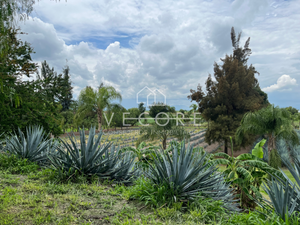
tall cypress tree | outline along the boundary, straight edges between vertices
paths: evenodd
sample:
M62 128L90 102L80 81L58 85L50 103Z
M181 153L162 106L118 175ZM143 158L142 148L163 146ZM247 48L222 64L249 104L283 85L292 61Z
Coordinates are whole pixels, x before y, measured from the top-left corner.
M210 122L210 126L205 135L205 141L210 144L217 141L224 141L225 148L224 151L228 154L229 136L233 137L237 129L244 114L249 111L255 111L269 104L266 94L259 87L258 81L255 77L256 71L252 64L248 68L247 63L248 57L251 53L251 49L249 47L250 37L246 42L243 48L239 46L241 31L236 39L234 28L232 28L231 33L231 37L233 49L233 54L222 59L223 65L218 65L215 61L214 66L214 76L216 81L213 80L210 74L206 82L206 93L202 92L202 87L198 84L197 91L190 90L191 94L188 98L198 103L198 111L202 114L203 118ZM251 142L253 137L248 136L244 140L241 146L245 146Z
M71 104L73 100L71 99L73 98L72 91L73 88L71 84L70 76L69 72L70 70L68 66L66 66L63 70L63 77L62 77L60 86L61 88L61 95L59 100L62 106L62 111L65 111L69 109Z

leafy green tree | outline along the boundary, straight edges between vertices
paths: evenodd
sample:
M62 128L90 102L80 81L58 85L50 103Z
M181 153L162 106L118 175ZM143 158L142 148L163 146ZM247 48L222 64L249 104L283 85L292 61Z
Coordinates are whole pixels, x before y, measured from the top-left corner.
M176 110L174 106L170 107L172 106L167 106L168 110L168 112L172 113L176 113Z
M159 103L155 103L151 106L149 106L149 115L153 118L155 118L157 114L162 112L166 113L169 112L168 107L168 106L163 103L157 102Z
M273 105L269 105L269 106L254 112L249 112L244 115L241 121L241 126L237 130L235 135L237 143L240 143L247 134L258 135L267 135L268 139L268 153L269 165L271 161L270 155L272 150L276 149L275 141L281 139L288 141L294 146L299 144L299 140L298 136L293 127L291 123L290 114L286 109L280 108Z
M5 132L9 132L16 129L19 127L24 133L26 125L42 125L46 131L57 135L61 133L60 129L58 128L59 122L59 116L57 113L57 107L53 102L49 102L46 94L41 87L44 86L44 81L37 80L29 81L22 81L21 78L23 75L29 77L36 72L37 66L36 64L32 62L31 55L34 51L27 42L23 43L21 40L17 39L18 30L14 30L11 28L6 31L10 31L6 35L10 36L7 49L10 51L3 51L1 55L0 66L0 81L1 85L0 98L0 133ZM12 102L12 95L18 96ZM0 33L2 38L3 33ZM16 101L17 98L20 101Z
M141 134L140 138L136 141L137 147L142 141L160 139L162 140L162 145L163 149L166 149L167 145L167 138L171 136L175 137L176 138L180 141L184 139L190 138L190 134L187 132L185 130L182 126L177 126L176 121L173 117L171 113L167 113L170 119L168 123L167 118L168 117L163 116L159 118L164 118L164 120L158 120L157 122L150 126L145 126L141 128L140 133Z
M233 55L226 55L224 59L221 59L223 65L218 65L215 61L214 66L214 76L216 81L213 80L210 74L206 82L206 94L198 84L197 91L191 89L191 94L188 98L198 103L198 110L206 121L210 122L209 127L205 135L205 141L210 144L217 141L224 141L224 149L225 153L228 153L228 146L229 136L233 136L240 125L240 121L245 113L250 111L254 111L266 106L267 101L266 96L260 89L257 79L255 78L255 74L258 73L251 64L248 68L247 63L248 57L251 53L251 49L249 49L249 45L250 37L246 42L243 48L238 46L241 34L240 32L236 39L234 28L231 29L231 37L233 48ZM254 137L248 136L240 143L242 147L253 142ZM240 146L236 146L238 149Z
M136 119L128 120L127 119L125 123L127 124L131 124L132 126L136 125L139 121L138 119L140 115L140 110L137 108L131 108L127 110L129 111L128 112L131 114L127 115L127 117L132 118L138 118Z
M120 104L113 103L114 100L118 100L121 101L122 97L120 93L116 91L115 87L109 86L102 86L102 85L97 89L99 90L92 90L94 89L88 86L80 92L79 99L78 104L79 102L79 107L77 113L77 117L81 117L92 111L97 113L98 127L98 131L102 130L101 129L101 126L103 122L103 114L104 110L111 111L111 109L115 106Z

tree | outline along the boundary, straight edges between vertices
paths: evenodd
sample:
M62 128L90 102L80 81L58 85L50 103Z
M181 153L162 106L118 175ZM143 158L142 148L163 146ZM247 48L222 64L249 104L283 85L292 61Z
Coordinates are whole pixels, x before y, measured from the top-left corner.
M59 98L59 101L62 106L62 111L65 111L69 109L73 100L72 101L73 97L72 92L73 87L71 86L71 82L69 72L70 70L68 66L66 66L63 70L63 76L61 80L60 85L61 94Z
M241 142L246 134L259 135L268 135L268 153L269 165L271 159L270 155L272 150L276 149L275 140L278 139L283 139L292 143L290 144L295 145L299 144L299 139L297 134L292 126L289 112L285 109L280 108L273 105L269 105L269 106L254 112L249 112L244 115L242 120L241 125L237 130L235 135L237 143Z
M131 124L133 126L139 122L138 117L139 119L140 114L140 110L137 108L131 108L129 109L128 110L129 114L130 113L128 117L131 118L136 118L138 119L126 120L125 123L127 124Z
M140 104L139 102L138 109L140 114L144 113L146 111L146 107L144 107L144 103L142 101ZM143 114L143 116L144 116L144 115Z
M116 91L114 87L110 86L100 86L97 91L88 86L80 92L79 99L78 104L79 102L79 106L76 117L81 117L92 111L96 112L97 114L98 126L98 131L102 130L101 129L101 125L103 121L103 114L104 110L110 111L114 106L119 105L119 104L112 103L112 101L117 100L121 101L122 97L120 93Z
M234 28L231 29L231 37L233 49L233 55L226 55L224 59L221 59L223 65L218 65L215 61L214 66L214 76L216 81L213 80L210 74L206 82L206 93L202 92L202 87L198 84L197 91L191 90L191 94L188 98L198 103L198 110L206 121L210 121L209 128L205 135L205 141L210 144L216 141L224 141L224 149L225 153L228 153L228 148L229 136L234 136L236 130L239 126L242 118L245 113L249 111L254 111L260 109L265 106L268 102L266 98L267 95L262 93L257 80L254 75L258 73L252 65L247 66L248 57L251 53L251 49L248 48L250 39L249 37L243 48L239 47L240 32L237 39L236 38ZM244 146L253 141L253 137L247 136L240 145Z
M166 149L167 145L167 138L171 136L178 138L179 142L185 138L189 138L190 134L184 130L185 129L181 126L177 126L176 123L171 113L167 113L170 119L168 123L164 120L163 122L159 121L153 125L149 126L142 127L140 131L141 136L140 137L137 141L137 146L143 141L148 140L161 139L162 141L162 145L163 149ZM166 116L165 115L160 118L166 118Z
M151 106L149 106L149 115L153 118L155 118L157 114L162 112L166 113L169 112L168 107L168 106L163 103L158 102Z
M198 106L195 104L191 104L189 108L191 108L191 110L189 110L193 113L197 111Z

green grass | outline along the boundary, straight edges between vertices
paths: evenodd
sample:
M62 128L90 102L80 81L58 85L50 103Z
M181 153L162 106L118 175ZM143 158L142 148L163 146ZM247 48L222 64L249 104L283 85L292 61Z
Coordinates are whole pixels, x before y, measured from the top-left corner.
M134 194L145 190L145 183L136 181L135 185L128 187L124 186L120 186L94 178L88 181L83 177L78 177L75 183L68 182L60 183L55 179L55 173L49 169L43 169L33 163L0 153L0 224L80 224L223 224L266 224L267 219L272 224L283 224L276 215L271 215L271 217L266 219L260 214L255 212L245 213L228 214L224 209L221 202L210 199L204 199L194 202L187 208L181 208L182 203L177 203L169 208L162 205L160 208L148 206L143 199L133 199Z

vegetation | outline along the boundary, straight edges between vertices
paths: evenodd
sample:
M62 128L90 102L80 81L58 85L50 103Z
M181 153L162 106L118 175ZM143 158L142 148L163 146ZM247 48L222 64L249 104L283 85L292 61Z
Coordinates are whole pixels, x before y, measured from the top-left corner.
M171 136L175 137L180 141L191 136L186 132L182 126L178 126L176 123L178 122L174 120L173 121L173 117L170 113L166 115L170 118L169 122L164 114L160 117L159 118L164 121L162 122L158 119L154 124L150 126L146 126L141 128L140 131L141 136L139 138L137 142L137 145L143 141L146 140L152 140L160 138L162 141L162 148L166 150L167 144L167 138Z
M120 93L116 91L114 87L110 86L103 86L103 84L101 84L99 88L95 92L91 87L87 87L80 92L79 99L79 104L78 108L77 115L79 118L83 116L92 111L96 112L98 121L98 131L100 131L103 120L104 112L105 109L109 111L113 110L114 107L122 108L119 104L112 103L113 100L117 100L121 101L122 97Z
M252 152L252 154L247 154L249 153L242 154L237 157L230 156L224 153L218 153L214 154L215 159L210 163L217 164L226 165L226 168L223 172L226 178L226 181L230 183L233 187L240 201L240 207L244 209L255 209L257 199L263 198L260 192L260 188L263 182L265 182L267 178L266 174L276 174L277 171L275 170L266 163L260 160L263 153L261 148L265 142L263 139L256 147ZM233 144L231 138L231 151L233 156Z
M81 91L78 100L73 100L70 70L68 66L64 67L62 74L57 74L46 61L42 62L40 73L36 64L32 60L30 55L34 53L29 43L23 42L16 38L21 33L14 24L19 13L25 13L20 19L25 19L33 9L34 0L3 0L0 4L0 224L100 224L104 223L123 224L299 224L300 184L299 131L295 131L294 121L300 120L297 109L290 107L283 109L270 105L265 94L260 88L254 75L258 73L252 65L247 66L248 57L251 53L248 38L243 49L239 47L240 33L236 39L233 27L231 35L233 54L222 59L223 65L214 64L215 83L209 74L206 84L207 94L203 92L199 84L197 91L192 90L189 98L197 103L190 106L191 110L179 110L185 115L184 123L191 121L191 114L198 110L202 115L198 115L196 119L207 120L208 130L205 126L191 128L174 119L175 108L161 103L149 107L149 114L152 118L159 117L149 126L141 126L135 118L124 122L135 127L138 133L132 134L117 131L113 136L103 132L102 128L123 127L123 113L129 113L128 117L137 118L144 113L142 117L143 122L147 122L146 109L142 103L135 108L127 109L114 101L122 101L122 95L112 86L101 85L95 90L89 86ZM251 154L243 154L233 158L233 146L231 137L234 133L238 144L235 148L251 143L259 135L264 140L258 140ZM225 153L210 154L205 151L207 144L199 146L204 140L208 143L219 141L225 141ZM69 131L75 131L79 130L79 141L73 133L66 138L57 136ZM290 171L273 169L270 165L280 169L281 159ZM231 142L231 156L227 155L229 138ZM265 155L269 155L270 166L264 162ZM87 136L83 127L92 127ZM268 145L269 153L265 154L264 145ZM283 157L283 150L289 153L289 157ZM190 145L186 140L192 141L196 145ZM25 76L32 81L21 80ZM166 113L171 120L166 122ZM36 73L37 79L31 78ZM162 145L158 148L159 140Z
M269 106L255 112L250 112L246 113L241 121L241 125L238 129L236 133L236 139L239 143L243 139L246 134L261 135L267 135L268 139L268 154L269 164L272 163L271 156L270 158L271 153L275 148L275 143L276 139L281 139L291 141L292 146L299 145L299 139L297 134L292 126L289 112L286 110L278 107L274 107L274 105L269 105Z
M123 182L130 183L131 179L135 176L135 170L132 170L134 165L134 160L130 153L125 153L121 154L121 152L109 143L101 147L100 143L102 136L102 132L99 133L97 139L95 136L95 128L91 128L89 134L88 140L86 144L84 130L80 130L80 146L76 145L75 136L69 138L70 143L67 142L61 139L62 145L57 146L58 154L50 154L49 158L52 165L58 173L59 177L67 180L72 177L76 179L78 175L82 175L91 176L95 175L101 178L114 180L118 182Z
M221 59L224 64L220 67L216 62L214 65L214 76L217 81L213 81L210 74L206 82L206 94L202 91L202 87L200 85L197 87L197 91L191 89L191 94L188 98L198 103L198 109L205 120L210 122L209 128L206 133L205 140L209 144L216 141L224 141L224 150L227 155L228 149L229 136L233 136L240 125L240 122L244 114L249 111L254 111L260 109L268 104L267 96L260 88L257 80L254 75L258 73L251 64L248 68L247 63L248 57L251 53L251 49L248 48L250 39L249 37L242 49L239 45L241 34L240 32L237 39L233 27L231 33L232 46L234 47L233 55L226 55L225 59ZM246 135L242 143L243 146L254 141L251 137L246 138Z

